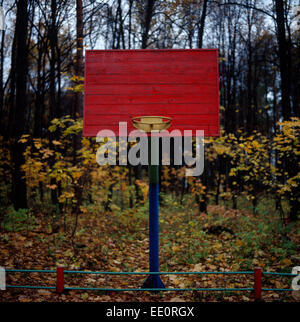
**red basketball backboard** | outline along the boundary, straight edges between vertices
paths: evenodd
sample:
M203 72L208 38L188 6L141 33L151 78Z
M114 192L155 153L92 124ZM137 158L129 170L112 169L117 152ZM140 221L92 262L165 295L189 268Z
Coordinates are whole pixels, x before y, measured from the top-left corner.
M157 115L172 117L172 125L168 130L178 129L182 130L204 130L205 136L219 136L219 91L218 68L218 49L196 49L179 50L175 49L161 50L146 50L87 50L85 57L84 121L83 136L96 136L99 131L105 129L113 130L118 136L119 122L128 122L128 131L133 130L131 118L136 116Z

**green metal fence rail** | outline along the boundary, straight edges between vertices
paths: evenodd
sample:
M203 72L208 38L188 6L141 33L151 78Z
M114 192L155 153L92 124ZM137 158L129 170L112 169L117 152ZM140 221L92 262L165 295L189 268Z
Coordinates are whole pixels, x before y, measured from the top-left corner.
M247 291L254 292L254 300L260 300L262 291L271 291L275 292L280 291L285 291L289 292L294 290L287 288L262 288L262 275L281 276L292 277L297 276L297 274L276 272L263 272L261 268L255 268L254 271L232 271L222 272L218 271L198 272L117 272L95 271L64 270L64 267L59 267L55 270L24 269L6 269L5 272L10 273L51 273L56 274L56 286L41 286L19 285L6 285L6 288L41 289L46 289L55 290L60 294L65 290L106 291L217 291L233 292L238 291ZM152 275L150 274L159 275L254 275L254 283L253 287L231 288L109 288L87 287L69 287L64 285L64 278L65 274L83 274L118 275Z

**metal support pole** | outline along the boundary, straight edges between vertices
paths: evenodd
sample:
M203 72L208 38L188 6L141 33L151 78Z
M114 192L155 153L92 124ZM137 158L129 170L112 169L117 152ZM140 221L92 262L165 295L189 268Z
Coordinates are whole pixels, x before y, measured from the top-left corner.
M261 300L261 285L262 269L260 267L256 267L254 270L254 298L256 301Z
M59 295L60 294L64 291L64 267L57 267L56 271L57 273L56 287L56 291Z
M149 179L149 272L159 272L159 165L153 164L152 165L152 161L151 154L153 157L153 153L158 154L156 155L158 158L159 151L158 140L153 144L157 146L154 146L151 150L151 137L148 138L148 149L149 163L148 167ZM160 275L152 274L147 278L142 287L143 288L166 288L161 280Z

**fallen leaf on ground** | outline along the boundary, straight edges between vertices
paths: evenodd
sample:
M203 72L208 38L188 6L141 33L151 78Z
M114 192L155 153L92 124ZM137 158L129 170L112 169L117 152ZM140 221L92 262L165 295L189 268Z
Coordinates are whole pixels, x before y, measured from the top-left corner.
M171 299L170 298L170 302L184 302L186 301L180 298L176 297Z

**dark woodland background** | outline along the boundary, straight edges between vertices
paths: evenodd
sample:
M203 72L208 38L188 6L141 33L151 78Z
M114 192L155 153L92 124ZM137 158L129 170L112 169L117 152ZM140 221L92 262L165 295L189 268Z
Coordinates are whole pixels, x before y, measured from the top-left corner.
M214 48L219 49L221 137L209 138L205 141L205 170L202 176L185 178L184 167L160 166L160 198L162 270L180 270L252 269L255 264L270 270L285 270L290 272L290 267L300 263L299 253L300 151L299 135L300 123L300 8L296 0L109 0L75 0L19 1L1 0L5 15L5 29L0 32L0 180L1 266L16 268L55 267L63 260L66 267L86 269L119 270L147 269L147 220L148 196L147 169L141 166L99 166L95 159L97 144L93 138L82 138L84 55L85 49L119 49ZM170 278L169 282L177 286L182 282ZM17 293L5 293L13 301ZM207 285L212 286L216 281L209 280ZM284 287L276 282L270 286ZM20 301L28 299L21 294Z

